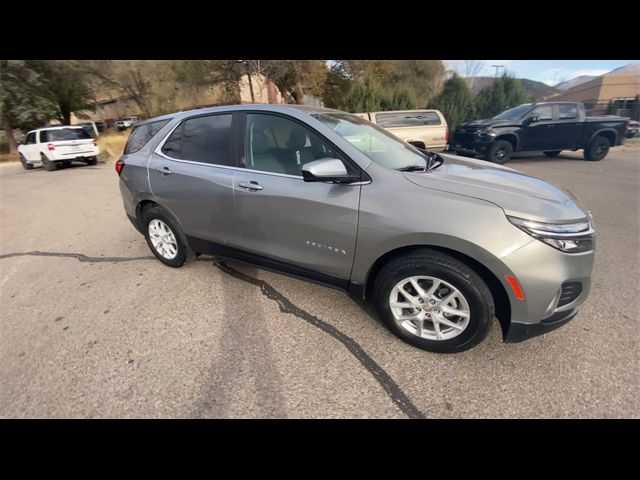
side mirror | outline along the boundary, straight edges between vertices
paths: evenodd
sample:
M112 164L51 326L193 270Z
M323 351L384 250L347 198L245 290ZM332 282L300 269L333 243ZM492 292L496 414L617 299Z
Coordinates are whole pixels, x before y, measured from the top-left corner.
M341 160L333 158L324 158L304 164L302 170L303 180L306 182L331 182L348 183L358 181L360 177L348 173L344 164Z

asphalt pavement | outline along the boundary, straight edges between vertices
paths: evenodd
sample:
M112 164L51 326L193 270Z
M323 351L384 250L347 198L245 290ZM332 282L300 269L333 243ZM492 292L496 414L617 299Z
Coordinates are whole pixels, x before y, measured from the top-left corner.
M127 418L138 417L201 418L487 418L640 417L640 226L640 149L625 148L613 151L602 162L584 162L580 152L563 154L557 160L531 155L511 161L510 166L569 189L594 216L598 241L592 291L577 318L552 333L517 344L503 344L497 320L484 343L468 352L452 355L430 354L403 343L386 330L371 311L342 292L262 270L205 256L181 269L169 269L153 258L144 240L125 218L113 164L76 165L54 172L23 170L19 163L0 164L0 418Z

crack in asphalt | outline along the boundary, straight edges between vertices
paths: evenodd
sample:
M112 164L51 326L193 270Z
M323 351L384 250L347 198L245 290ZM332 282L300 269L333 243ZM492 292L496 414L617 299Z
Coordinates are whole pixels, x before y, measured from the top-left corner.
M34 251L27 252L9 253L0 255L0 259L23 256L36 256L51 257L74 258L81 262L95 263L104 262L118 263L121 262L145 260L155 259L155 256L131 257L92 257L79 253L50 252Z
M394 404L406 415L412 419L423 419L427 416L418 409L400 387L385 370L368 355L356 341L335 327L304 310L296 305L267 282L245 274L229 266L223 262L214 261L214 265L227 274L235 278L260 288L262 294L277 303L281 312L291 314L328 334L341 343L377 381ZM74 258L81 262L93 263L106 262L115 263L155 259L155 256L127 257L93 257L78 253L30 251L4 254L0 254L0 259L24 256ZM199 257L198 261L208 261Z
M265 281L252 277L230 267L223 262L214 262L215 265L224 272L235 278L259 287L264 296L277 302L281 312L292 314L328 334L344 345L347 349L377 381L395 405L411 419L423 419L427 416L418 409L386 371L372 359L356 341L332 325L311 314L297 306L286 297Z

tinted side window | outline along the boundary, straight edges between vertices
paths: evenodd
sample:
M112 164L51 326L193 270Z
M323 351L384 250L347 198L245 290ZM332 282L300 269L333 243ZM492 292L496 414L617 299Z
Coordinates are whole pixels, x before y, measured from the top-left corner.
M32 132L27 135L25 140L25 144L35 144L36 142L35 136L35 132Z
M330 143L310 129L299 123L280 116L267 114L250 114L246 115L245 148L245 156L242 160L241 165L250 169L298 176L302 176L301 167L306 163L323 158L339 158L345 160L342 156ZM347 169L352 173L358 172L349 163L345 162Z
M126 145L124 152L126 154L137 152L163 127L171 120L169 119L149 123L135 127L132 131Z
M183 125L182 130L181 159L220 165L235 166L235 140L232 134L232 114L222 114L199 117L186 120Z
M537 121L548 121L553 120L552 105L546 105L535 108L530 115L532 117L537 117Z
M568 119L573 119L577 118L577 108L575 105L565 104L558 104L558 116L559 120Z
M376 123L383 128L411 126L432 125L440 125L441 123L439 116L434 112L399 112L397 113L382 113L376 115Z
M181 149L182 132L183 124L180 124L171 134L167 139L164 144L161 150L164 154L168 156L176 159L180 159Z

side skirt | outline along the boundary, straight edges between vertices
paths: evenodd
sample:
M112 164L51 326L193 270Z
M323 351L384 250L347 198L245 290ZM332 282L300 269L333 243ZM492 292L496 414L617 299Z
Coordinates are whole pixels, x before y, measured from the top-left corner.
M260 255L248 252L191 236L187 236L190 245L194 251L250 265L257 266L266 270L319 284L340 290L349 291L349 281L346 279L319 272L285 262Z

